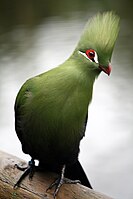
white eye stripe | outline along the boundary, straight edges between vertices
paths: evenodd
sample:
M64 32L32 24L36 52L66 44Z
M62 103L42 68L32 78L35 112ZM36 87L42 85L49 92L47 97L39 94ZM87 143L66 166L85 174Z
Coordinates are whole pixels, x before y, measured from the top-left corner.
M92 62L94 61L92 60L86 55L87 54L80 51L78 51L79 53L88 59ZM96 63L100 63L98 61L98 57L96 51L95 53L94 62Z
M98 56L96 52L95 51L95 55L94 59L96 63L100 63L98 61Z
M90 59L89 59L87 55L85 55L87 54L80 51L78 51L78 52L88 59L92 62L94 62Z

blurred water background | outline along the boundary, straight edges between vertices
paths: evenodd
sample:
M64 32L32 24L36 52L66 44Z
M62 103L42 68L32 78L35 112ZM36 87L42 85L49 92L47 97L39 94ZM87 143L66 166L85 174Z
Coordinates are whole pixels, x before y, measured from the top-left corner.
M133 68L132 64L133 56L133 11L132 13L133 2L129 0L118 1L102 0L66 0L49 1L45 0L25 0L21 1L13 0L0 0L0 150L8 152L29 161L29 156L22 153L20 143L15 133L14 126L14 102L18 91L23 83L29 78L42 72L54 67L67 59L74 49L86 22L90 17L100 11L113 10L121 16L121 28L119 37L114 52L112 62L113 70L111 76L109 77L102 73L95 84L94 91L93 100L90 108L86 135L81 144L81 148L80 159L93 186L97 190L118 199L133 199L133 193L133 115Z

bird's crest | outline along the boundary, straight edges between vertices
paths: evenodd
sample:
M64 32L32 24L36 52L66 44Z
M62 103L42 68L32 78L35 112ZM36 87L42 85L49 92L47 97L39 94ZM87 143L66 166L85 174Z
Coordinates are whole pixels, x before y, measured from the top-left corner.
M113 12L104 12L103 14L99 13L89 21L86 25L77 47L78 49L83 50L88 48L92 48L99 51L100 55L103 51L104 50L104 53L110 54L110 56L111 56L116 39L119 31L119 17Z

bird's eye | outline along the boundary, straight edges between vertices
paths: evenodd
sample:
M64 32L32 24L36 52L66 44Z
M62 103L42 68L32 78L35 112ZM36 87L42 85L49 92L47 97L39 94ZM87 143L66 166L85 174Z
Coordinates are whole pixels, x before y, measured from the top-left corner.
M98 59L97 54L93 49L88 49L87 51L86 49L86 53L87 57L91 60L90 61L97 63L98 63Z
M86 50L86 55L89 56L87 57L93 61L95 56L95 51L90 49L88 50Z

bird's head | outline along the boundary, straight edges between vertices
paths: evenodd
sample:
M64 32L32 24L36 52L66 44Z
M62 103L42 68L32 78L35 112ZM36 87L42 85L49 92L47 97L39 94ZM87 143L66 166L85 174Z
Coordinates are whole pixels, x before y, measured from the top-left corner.
M98 14L88 22L85 28L78 44L74 52L74 53L82 62L83 63L87 64L89 69L95 70L98 72L103 71L107 74L109 75L111 71L111 58L113 50L117 37L119 30L119 17L112 12L106 12L102 14Z

